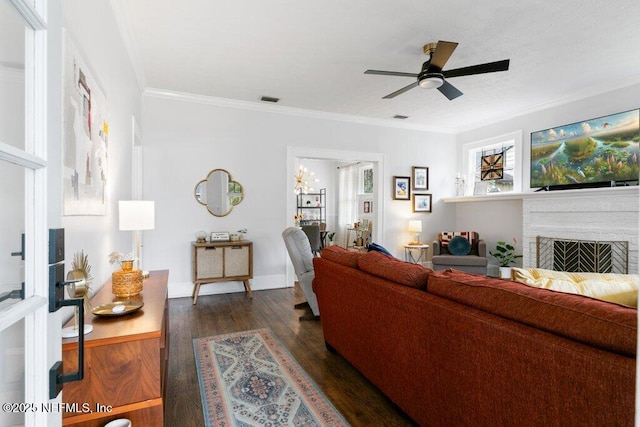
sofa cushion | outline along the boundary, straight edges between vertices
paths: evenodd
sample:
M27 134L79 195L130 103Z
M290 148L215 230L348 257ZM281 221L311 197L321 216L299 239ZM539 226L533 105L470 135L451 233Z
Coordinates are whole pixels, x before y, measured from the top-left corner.
M633 307L637 307L639 276L634 274L612 274L565 272L534 268L512 268L512 280L531 286L569 293L588 296L594 298Z
M417 264L410 263L388 256L376 251L372 251L362 255L357 262L360 269L375 276L392 281L399 284L420 289L425 289L427 285L428 276L432 273L432 270Z
M321 253L321 257L329 260L349 267L358 268L358 260L364 253L352 251L349 251L339 246L333 245L335 246L329 246L324 248Z
M493 279L449 269L431 274L429 278L428 292L469 306L592 346L635 358L637 335L637 310L577 295L566 294L543 289L538 289L518 283L499 279Z

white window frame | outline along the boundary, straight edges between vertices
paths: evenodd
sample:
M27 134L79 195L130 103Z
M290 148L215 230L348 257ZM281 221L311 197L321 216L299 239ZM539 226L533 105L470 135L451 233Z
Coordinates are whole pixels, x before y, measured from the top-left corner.
M468 194L473 194L475 166L475 158L472 159L472 153L483 147L488 147L497 145L511 143L513 140L515 154L513 177L513 188L512 193L518 193L522 192L523 173L522 163L523 155L523 131L519 130L505 134L465 144L462 147L462 169L467 179Z

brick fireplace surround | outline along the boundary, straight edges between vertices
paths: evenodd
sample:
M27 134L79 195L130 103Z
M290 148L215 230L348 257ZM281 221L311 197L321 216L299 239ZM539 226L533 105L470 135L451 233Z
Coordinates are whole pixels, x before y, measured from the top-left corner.
M639 274L638 251L639 229L639 186L595 189L568 190L534 193L523 197L523 265L527 267L536 267L536 236L542 236L563 239L610 241L629 241L629 273Z

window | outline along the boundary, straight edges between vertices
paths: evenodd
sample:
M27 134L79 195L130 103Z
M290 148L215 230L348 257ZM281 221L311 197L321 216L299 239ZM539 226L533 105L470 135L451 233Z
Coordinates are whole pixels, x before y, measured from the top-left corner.
M512 133L463 145L463 168L467 182L465 195L483 195L508 192L520 192L522 188L522 131L512 132Z

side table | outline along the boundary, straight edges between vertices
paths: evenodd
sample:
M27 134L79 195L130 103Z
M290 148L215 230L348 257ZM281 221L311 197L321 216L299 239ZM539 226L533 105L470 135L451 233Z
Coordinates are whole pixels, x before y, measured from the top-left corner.
M414 245L408 244L404 245L405 253L405 261L410 262L416 264L420 264L426 261L427 255L427 250L430 246L425 244L421 245Z

